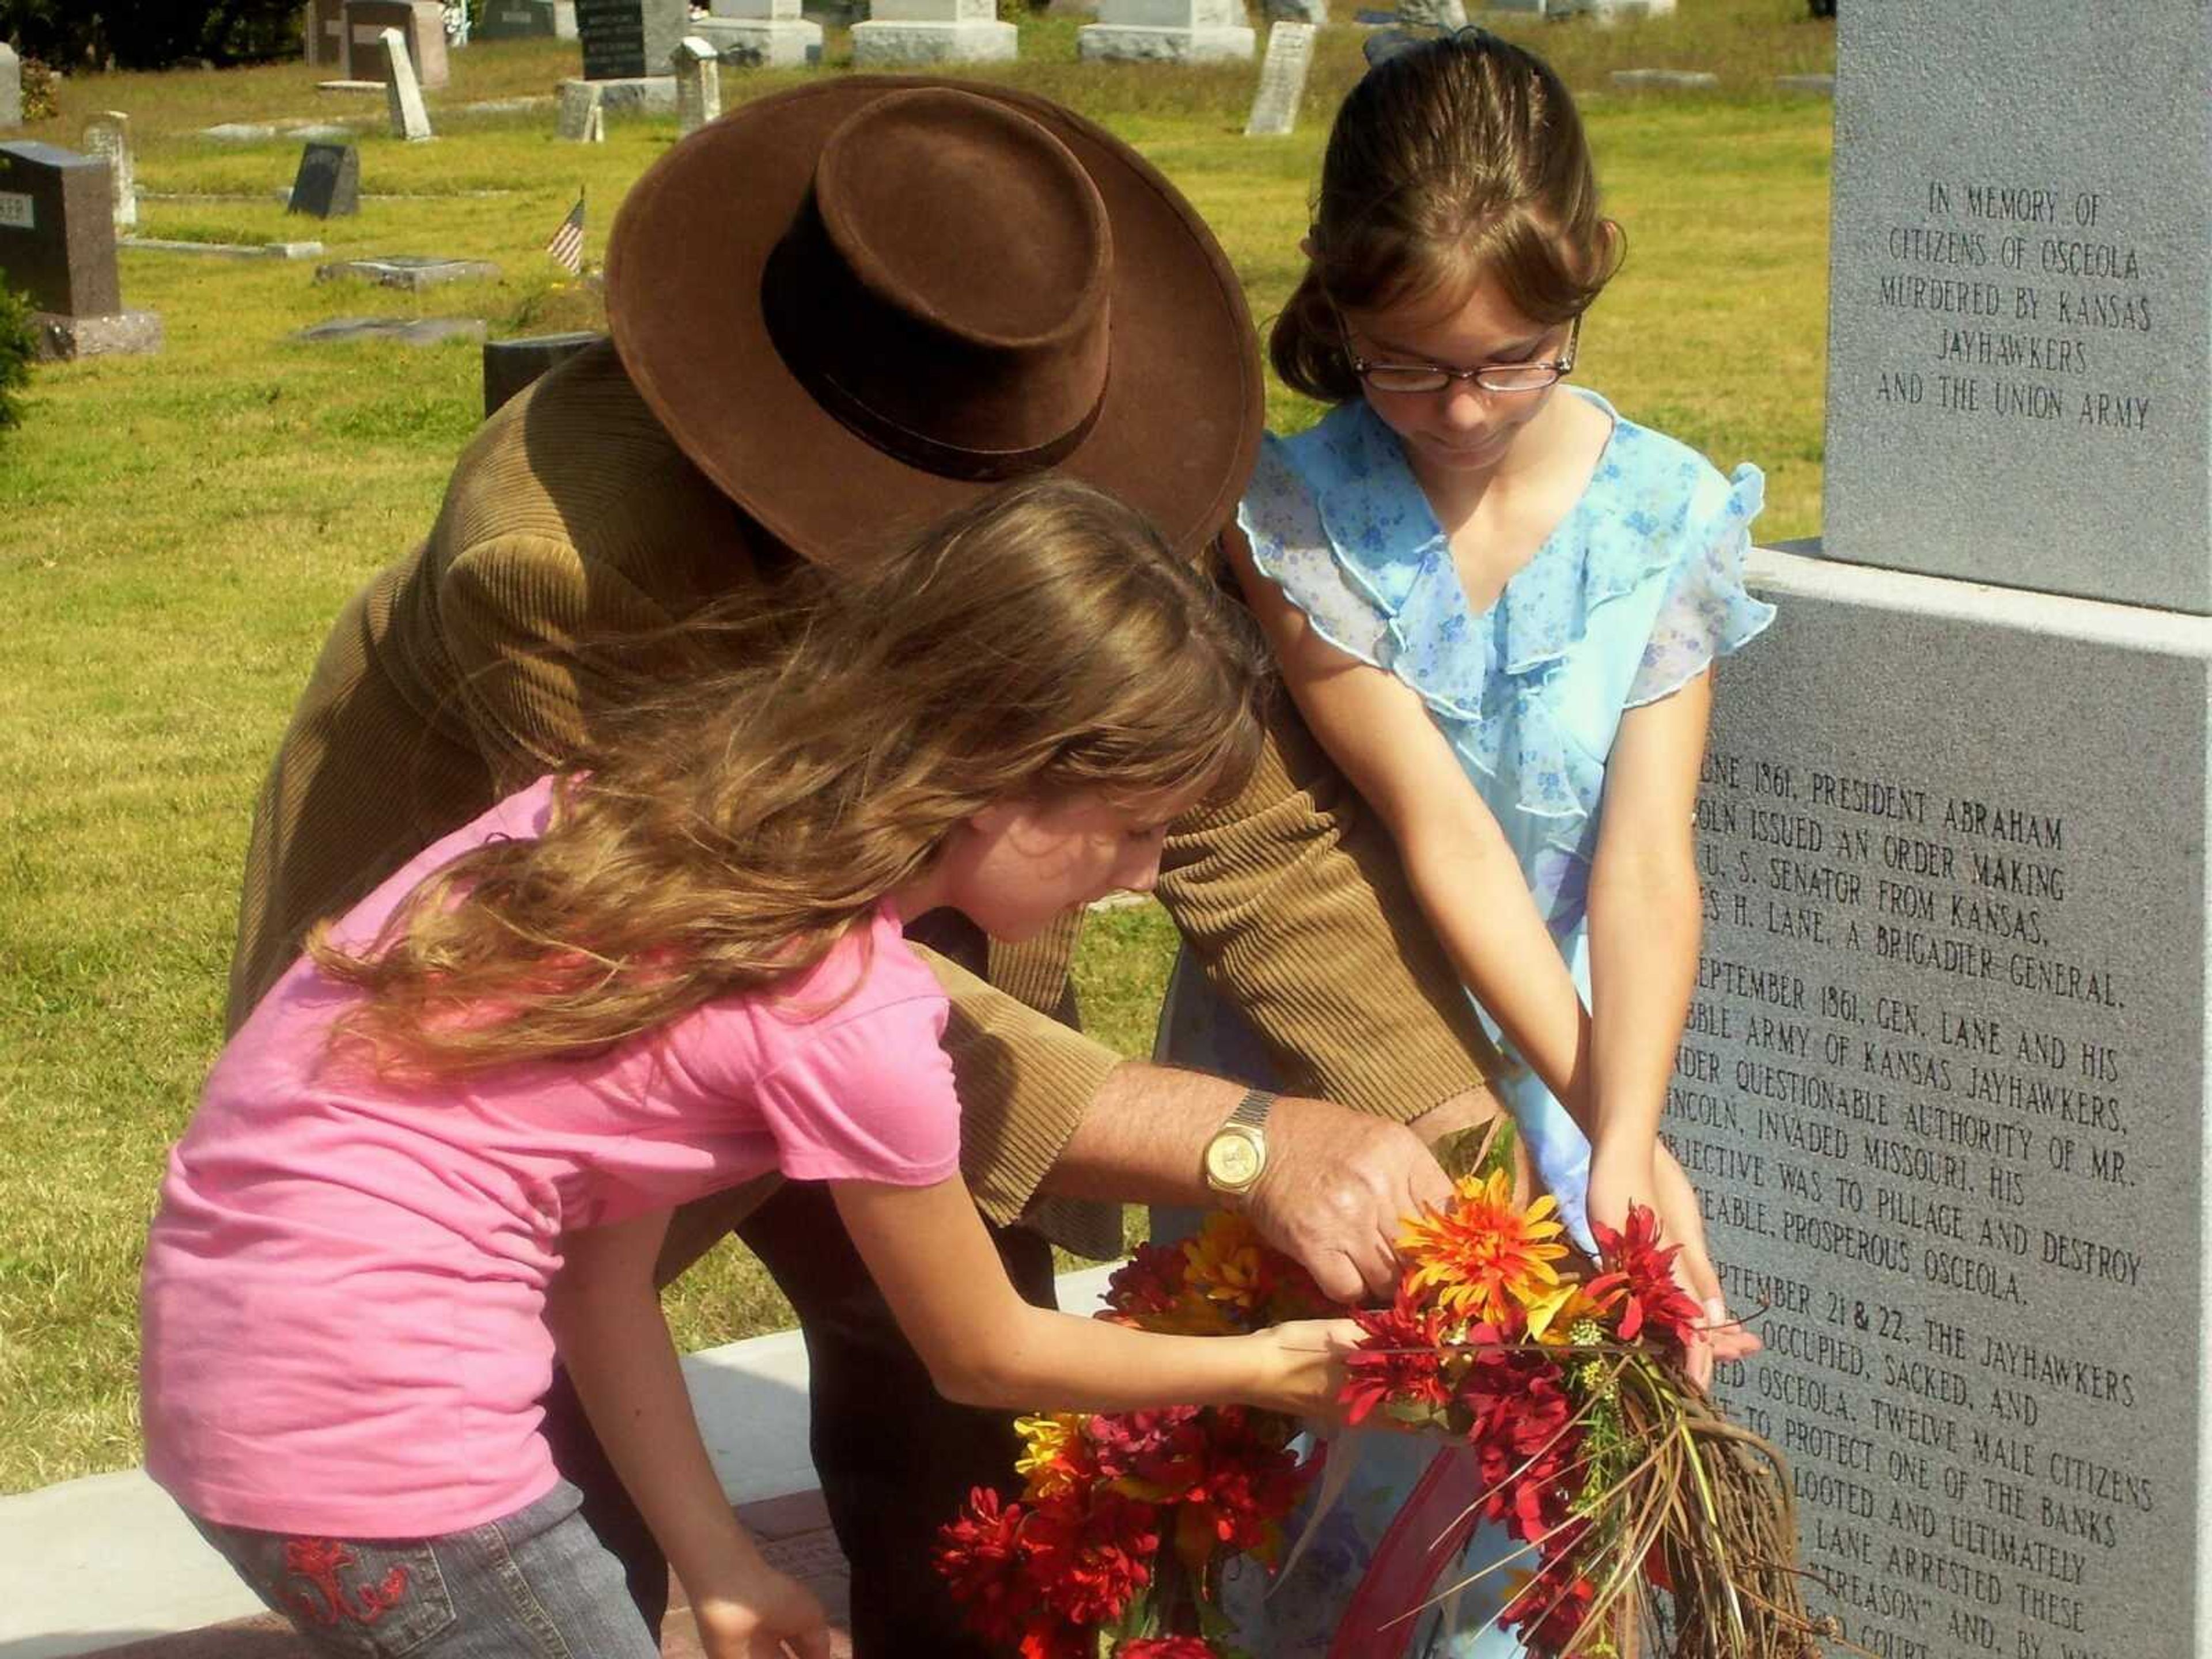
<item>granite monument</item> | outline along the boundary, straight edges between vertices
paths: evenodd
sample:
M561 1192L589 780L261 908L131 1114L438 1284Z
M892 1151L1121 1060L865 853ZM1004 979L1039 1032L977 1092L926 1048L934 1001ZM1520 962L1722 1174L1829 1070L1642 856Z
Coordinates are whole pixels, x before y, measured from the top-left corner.
M161 320L152 313L126 310L122 303L113 217L112 172L108 161L28 139L0 143L0 281L28 296L37 350L43 359L63 360L90 356L159 350L161 341Z

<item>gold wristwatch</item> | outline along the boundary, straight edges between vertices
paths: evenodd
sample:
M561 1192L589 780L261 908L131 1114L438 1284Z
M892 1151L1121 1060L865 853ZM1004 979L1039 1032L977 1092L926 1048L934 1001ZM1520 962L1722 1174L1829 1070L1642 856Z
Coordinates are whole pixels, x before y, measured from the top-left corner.
M1250 1192L1265 1170L1267 1152L1264 1124L1277 1096L1266 1091L1249 1091L1206 1145L1201 1163L1206 1183L1214 1192L1233 1197Z

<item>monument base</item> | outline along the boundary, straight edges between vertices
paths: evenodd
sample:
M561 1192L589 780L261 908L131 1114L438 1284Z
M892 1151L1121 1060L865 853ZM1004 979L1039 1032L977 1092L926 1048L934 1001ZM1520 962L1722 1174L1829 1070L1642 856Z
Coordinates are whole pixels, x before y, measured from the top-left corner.
M588 82L601 89L601 109L605 113L675 113L678 103L676 77L672 75L631 77L614 77Z
M690 32L715 46L721 61L734 67L799 67L821 62L823 31L820 23L801 20L735 19L718 16L693 21Z
M160 315L146 311L127 311L100 316L79 317L33 311L30 314L38 361L63 362L98 356L154 354L161 350L164 340Z
M1182 28L1141 26L1101 24L1079 28L1077 37L1079 60L1131 60L1196 62L1249 60L1255 55L1256 33L1251 27L1224 26Z
M991 21L870 21L855 24L851 32L855 67L881 67L950 62L1011 62L1018 56L1018 29L1012 23Z

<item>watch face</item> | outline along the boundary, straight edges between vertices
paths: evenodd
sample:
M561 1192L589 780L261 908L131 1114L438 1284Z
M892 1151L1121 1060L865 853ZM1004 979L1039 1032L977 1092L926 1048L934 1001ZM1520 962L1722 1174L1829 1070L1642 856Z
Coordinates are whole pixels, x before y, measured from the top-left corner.
M1209 1177L1217 1186L1237 1190L1251 1183L1260 1173L1261 1158L1258 1147L1246 1136L1224 1133L1210 1143L1206 1154Z

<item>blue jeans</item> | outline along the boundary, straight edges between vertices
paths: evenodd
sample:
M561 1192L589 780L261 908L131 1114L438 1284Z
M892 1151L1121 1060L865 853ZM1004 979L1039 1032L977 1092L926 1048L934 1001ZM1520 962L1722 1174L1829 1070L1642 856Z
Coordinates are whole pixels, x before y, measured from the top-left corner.
M500 1520L431 1539L340 1540L264 1532L193 1519L196 1527L270 1607L290 1620L315 1652L353 1659L659 1659L659 1646L626 1591L622 1565L601 1545L579 1515L580 1492L563 1481L542 1498Z

